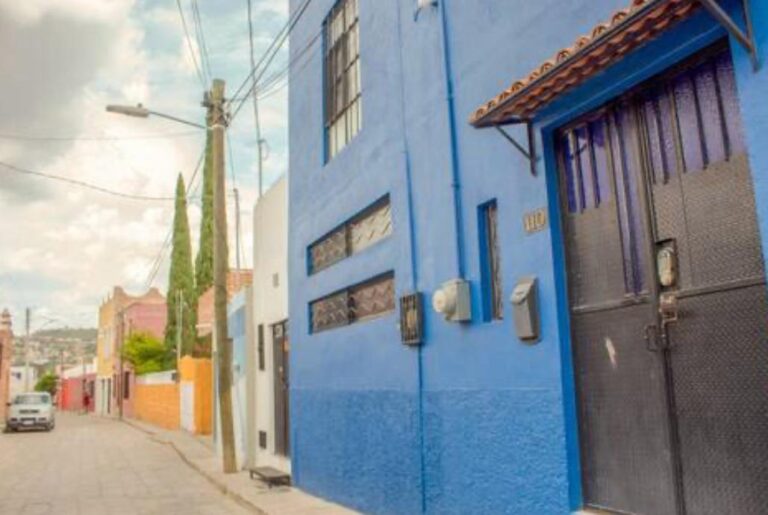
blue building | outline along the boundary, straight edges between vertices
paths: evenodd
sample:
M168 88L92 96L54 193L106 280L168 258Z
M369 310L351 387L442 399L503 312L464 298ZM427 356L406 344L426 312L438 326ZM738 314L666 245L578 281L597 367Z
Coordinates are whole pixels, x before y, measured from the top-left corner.
M762 142L768 125L767 2L732 0L483 0L291 0L291 13L302 13L291 35L289 257L291 334L291 457L294 482L303 489L369 513L567 513L586 508L653 514L764 513L768 510L768 327L764 264L768 239L768 146Z

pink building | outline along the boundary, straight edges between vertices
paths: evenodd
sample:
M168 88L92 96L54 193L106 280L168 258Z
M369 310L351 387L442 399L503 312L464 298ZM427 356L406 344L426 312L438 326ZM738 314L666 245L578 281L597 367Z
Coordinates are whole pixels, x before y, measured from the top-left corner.
M116 415L121 413L125 416L131 416L133 412L133 404L135 377L130 365L121 359L123 344L130 335L137 332L148 333L160 339L164 337L166 321L166 306L165 297L154 287L142 296L130 296L120 287L115 287L110 298L105 301L100 308L99 321L99 335L97 344L98 360L95 393L96 412L103 415Z

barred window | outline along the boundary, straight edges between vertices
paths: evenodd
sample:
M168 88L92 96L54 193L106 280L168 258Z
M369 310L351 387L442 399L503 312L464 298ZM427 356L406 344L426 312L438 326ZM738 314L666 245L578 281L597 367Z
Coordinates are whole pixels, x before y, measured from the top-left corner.
M325 47L325 108L326 156L329 161L344 148L360 130L362 122L361 87L359 51L359 31L358 0L339 0L326 19L324 27Z
M394 274L390 272L385 274L314 301L310 303L311 323L311 332L315 333L375 318L394 311L395 307L394 282Z
M328 267L345 258L362 251L392 234L392 218L389 197L385 196L347 221L341 226L335 229L309 246L308 256L310 273L315 273Z

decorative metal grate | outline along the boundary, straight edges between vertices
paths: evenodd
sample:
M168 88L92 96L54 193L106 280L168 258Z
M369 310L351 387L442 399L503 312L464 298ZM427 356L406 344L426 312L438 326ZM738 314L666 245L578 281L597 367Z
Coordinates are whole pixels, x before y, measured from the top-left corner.
M421 293L417 292L400 297L400 322L401 340L403 344L410 345L418 345L422 343L423 335L423 302Z
M394 282L394 274L391 272L317 300L310 304L311 320L311 329L313 333L335 328L370 319L394 311L395 307Z
M308 252L310 273L316 273L352 255L360 252L392 234L392 217L389 196L385 196L347 221L342 225L311 245Z
M341 260L348 257L346 231L346 226L342 226L317 242L310 246L309 252L311 273L314 273L324 269Z
M349 317L350 323L364 320L388 312L393 311L395 307L394 284L393 276L389 276L381 278L350 288L348 296Z
M372 245L378 241L392 234L392 226L391 207L387 198L387 202L379 202L352 220L349 224L350 248L351 254L358 253Z

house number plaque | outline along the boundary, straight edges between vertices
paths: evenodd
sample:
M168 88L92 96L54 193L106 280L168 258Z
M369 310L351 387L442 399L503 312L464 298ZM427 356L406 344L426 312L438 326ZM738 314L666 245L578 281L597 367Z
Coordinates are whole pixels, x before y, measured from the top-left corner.
M543 230L547 225L547 215L546 208L539 208L539 209L523 214L523 222L524 228L527 234L531 234Z

